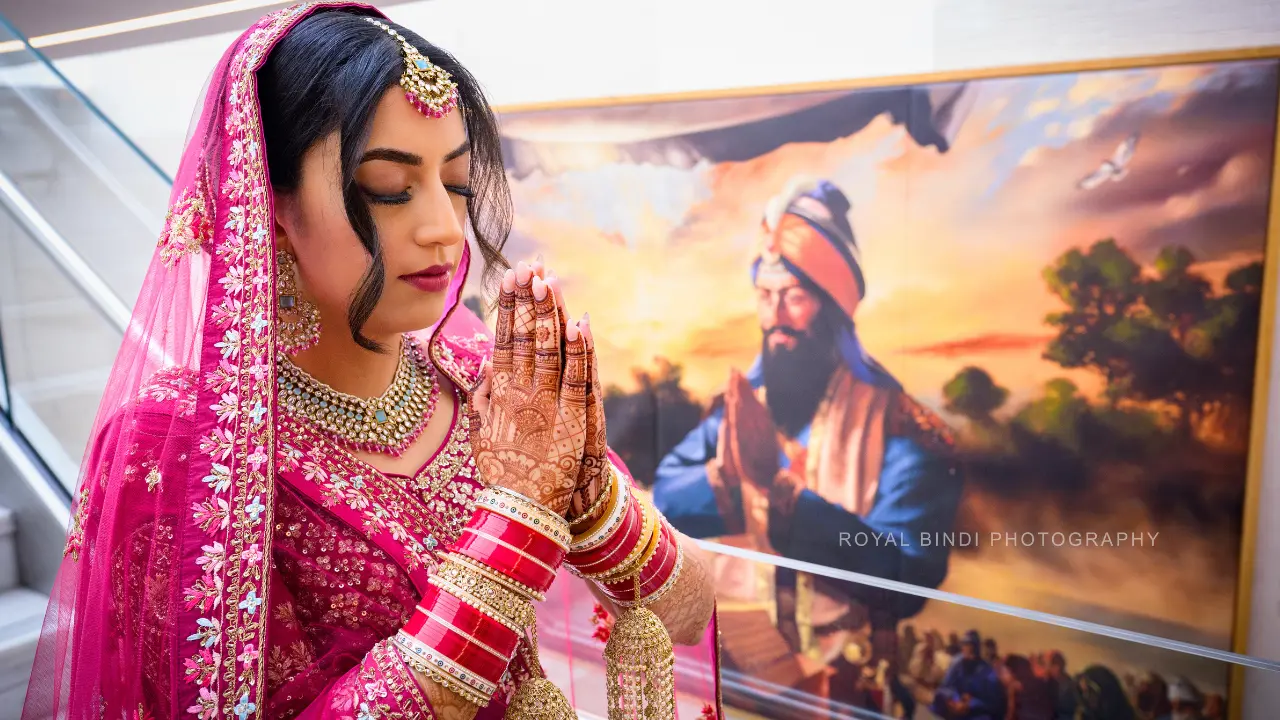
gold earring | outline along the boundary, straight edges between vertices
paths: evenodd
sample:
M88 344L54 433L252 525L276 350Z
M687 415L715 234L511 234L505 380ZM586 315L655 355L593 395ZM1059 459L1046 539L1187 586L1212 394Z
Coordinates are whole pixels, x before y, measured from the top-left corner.
M295 355L315 345L319 341L320 327L318 310L314 303L302 298L298 292L295 273L296 269L295 262L290 254L282 250L276 250L278 303L277 328L278 348L289 355Z

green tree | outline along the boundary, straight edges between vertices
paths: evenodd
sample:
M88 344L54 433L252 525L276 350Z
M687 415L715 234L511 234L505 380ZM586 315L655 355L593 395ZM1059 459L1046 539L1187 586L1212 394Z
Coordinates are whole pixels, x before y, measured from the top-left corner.
M1008 400L1009 390L998 385L985 370L972 366L962 369L943 386L946 410L969 419L975 425L992 426L996 424L993 415Z
M1083 450L1087 431L1086 425L1091 417L1091 407L1087 399L1079 394L1078 386L1068 379L1056 378L1045 383L1043 397L1029 403L1020 410L1013 421L1038 436L1050 438L1059 445L1078 454Z
M1169 246L1160 251L1154 261L1154 277L1143 278L1139 264L1112 240L1103 240L1084 251L1073 248L1043 272L1049 288L1068 306L1066 311L1049 315L1045 321L1059 332L1045 351L1045 357L1067 368L1093 368L1106 379L1106 395L1113 410L1119 400L1165 403L1175 409L1180 435L1190 437L1209 412L1239 404L1251 387L1256 349L1262 279L1260 262L1236 268L1227 278L1225 292L1217 296L1208 280L1194 271L1197 259L1185 246Z
M1141 268L1113 239L1096 242L1087 252L1072 248L1042 273L1049 289L1067 305L1067 311L1049 314L1045 322L1058 330L1058 335L1049 344L1043 356L1066 368L1093 368L1103 375L1107 383L1108 397L1113 401L1123 395L1132 378L1133 365L1130 353L1134 342L1146 335L1146 329L1133 312L1139 305L1142 293Z

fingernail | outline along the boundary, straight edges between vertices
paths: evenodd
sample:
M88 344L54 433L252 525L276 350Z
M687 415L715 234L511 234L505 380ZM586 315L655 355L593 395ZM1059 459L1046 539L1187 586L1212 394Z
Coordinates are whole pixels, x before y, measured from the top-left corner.
M537 263L542 263L544 262L544 258L542 253L538 253L535 259L536 264Z
M546 274L546 278L547 282L552 282L550 281L558 280L558 275L553 271L551 271Z
M589 312L584 312L581 323L585 324L589 324L590 323L590 319Z
M566 327L566 339L570 341L577 341L580 335L580 331L578 325L572 322L569 322Z
M540 301L545 299L547 295L547 287L541 278L534 277L532 283L533 294L535 298Z
M501 286L503 291L510 292L514 291L516 282L515 271L513 270L507 270L504 274Z

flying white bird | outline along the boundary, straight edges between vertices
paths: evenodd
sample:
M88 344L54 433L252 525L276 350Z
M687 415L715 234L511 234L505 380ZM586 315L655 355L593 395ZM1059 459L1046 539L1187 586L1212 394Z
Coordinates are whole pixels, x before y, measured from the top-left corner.
M1125 139L1116 149L1110 158L1102 161L1101 165L1089 175L1079 181L1077 187L1082 190L1091 190L1109 181L1119 181L1128 175L1129 168L1140 134L1135 132Z

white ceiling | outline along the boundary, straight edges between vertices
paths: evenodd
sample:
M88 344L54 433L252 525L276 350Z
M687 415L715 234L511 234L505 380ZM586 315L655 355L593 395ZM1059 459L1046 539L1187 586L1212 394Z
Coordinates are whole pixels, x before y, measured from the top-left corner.
M27 38L212 4L219 0L0 0L0 12ZM287 5L292 0L287 0L272 6L154 28L135 31L47 48L44 52L54 58L88 54L159 42L184 39L245 28L263 14L275 8ZM408 0L376 0L380 6L392 6Z

